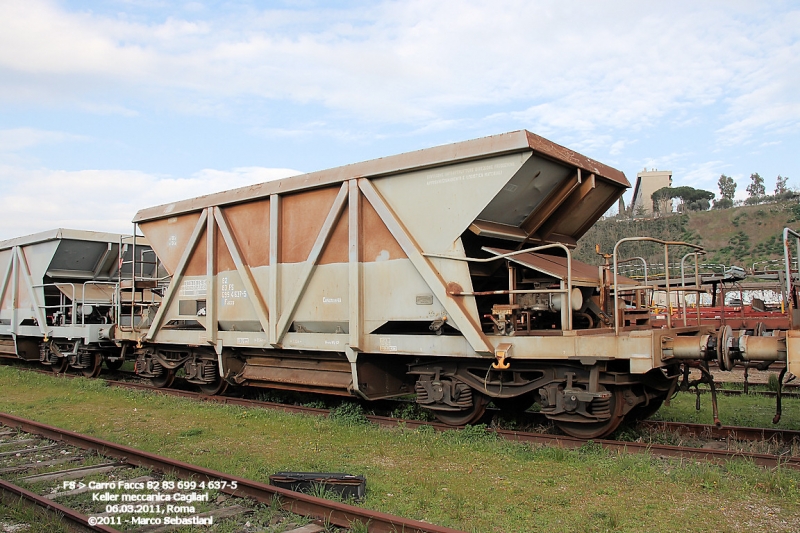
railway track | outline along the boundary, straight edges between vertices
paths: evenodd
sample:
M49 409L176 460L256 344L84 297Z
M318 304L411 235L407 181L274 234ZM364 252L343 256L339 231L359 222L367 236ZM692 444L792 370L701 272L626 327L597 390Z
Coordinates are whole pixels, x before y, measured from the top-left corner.
M253 512L253 502L281 506L284 510L350 531L355 523L366 525L371 533L459 533L452 529L382 513L285 489L207 469L110 442L6 414L0 413L0 488L5 493L60 514L70 523L91 531L113 532L134 525L136 530L151 533L171 530L181 524L145 523L139 521L172 513L186 524L208 525L222 520L240 518ZM300 533L315 533L325 530L320 524L295 527L287 520L283 528L271 530ZM89 512L60 503L85 494L91 494ZM209 495L218 494L208 512L196 513L191 503L209 501ZM122 516L137 516L137 522L124 523ZM168 502L189 502L175 505ZM87 507L85 498L80 506Z
M591 441L611 451L633 453L650 453L654 455L717 462L738 458L751 460L756 464L768 467L783 466L800 470L800 457L733 450L717 449L601 439ZM772 440L782 443L790 443L794 440L800 441L800 432L787 430L737 427L717 428L711 425L645 421L644 425L654 430L674 432L700 439L722 440L726 439L751 441ZM327 409L225 396L207 396L198 392L172 389L156 389L146 384L117 381L108 381L109 386L152 391L209 402L246 407L275 409L287 412L326 416L331 412ZM508 440L569 448L578 448L587 444L585 439L547 433L490 428L486 429L500 437ZM413 429L428 425L439 431L454 430L453 426L436 422L422 421L375 415L365 415L370 422L385 427L396 427L400 425Z
M800 470L800 457L785 453L781 454L760 453L735 449L716 449L716 445L722 441L771 441L777 444L789 445L800 443L800 431L766 428L753 428L733 426L716 427L712 425L657 421L640 422L641 427L654 431L671 433L708 442L704 446L678 446L648 442L637 442L607 439L593 439L593 443L611 451L633 453L650 453L654 455L717 462L722 462L736 458L751 460L756 464L768 467L782 466ZM146 383L105 379L109 386L155 392L202 401L253 408L265 408L327 417L331 410L326 409L228 396L206 395L195 391L172 388L156 388ZM575 448L586 445L587 440L552 433L512 430L490 427L486 429L505 439L535 444ZM376 415L365 415L370 422L383 427L396 427L400 425L413 429L423 426L429 426L439 431L454 430L453 426L435 422L406 419ZM547 420L535 413L526 413L526 427L543 426ZM64 376L79 377L71 374L60 374ZM37 369L36 372L52 373Z

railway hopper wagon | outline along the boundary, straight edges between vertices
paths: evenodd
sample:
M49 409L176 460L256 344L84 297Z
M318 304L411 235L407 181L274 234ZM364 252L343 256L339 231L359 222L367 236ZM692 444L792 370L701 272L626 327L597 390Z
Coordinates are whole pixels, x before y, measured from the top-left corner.
M61 373L69 367L79 370L88 376L97 376L104 360L109 368L120 367L124 357L121 347L108 339L109 332L121 310L128 311L132 305L144 305L133 300L132 293L119 283L120 277L132 278L133 256L138 256L137 267L139 276L155 277L156 260L145 240L139 238L138 249L126 237L116 234L64 229L58 229L0 242L0 356L40 362ZM148 305L159 298L154 293L148 293Z
M211 394L233 384L359 396L369 400L414 394L418 403L449 424L464 424L479 420L490 400L503 409L524 408L539 401L543 413L569 434L593 438L611 433L625 417L639 417L653 411L674 390L683 361L755 359L796 361L797 343L793 330L778 338L743 340L699 324L653 328L637 282L613 275L610 255L606 267L588 266L570 258L577 241L630 186L623 173L524 130L383 158L140 210L134 219L172 279L161 301L115 327L112 336L119 344L131 343L138 373L166 386L178 371ZM130 283L144 289L155 281L134 276Z

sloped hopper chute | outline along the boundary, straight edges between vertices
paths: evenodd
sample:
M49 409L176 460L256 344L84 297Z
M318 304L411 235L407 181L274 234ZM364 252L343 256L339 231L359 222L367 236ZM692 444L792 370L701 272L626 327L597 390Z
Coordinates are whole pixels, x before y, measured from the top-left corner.
M530 157L483 210L469 228L473 233L480 236L520 242L541 243L559 242L572 246L611 207L630 185L623 173L547 140L529 132L525 132L531 152Z

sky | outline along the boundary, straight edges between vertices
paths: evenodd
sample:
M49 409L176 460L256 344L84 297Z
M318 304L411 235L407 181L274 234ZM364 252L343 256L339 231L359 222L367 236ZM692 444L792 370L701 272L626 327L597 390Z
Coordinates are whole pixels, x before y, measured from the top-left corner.
M643 168L673 171L673 186L688 185L718 193L717 180L722 172L737 180L737 198L744 198L750 174L758 171L770 193L778 175L789 176L789 187L800 187L800 2L720 1L454 1L316 2L312 0L173 2L157 0L0 0L0 240L59 227L130 233L132 217L139 209L236 187L438 145L524 128L623 171L632 183Z

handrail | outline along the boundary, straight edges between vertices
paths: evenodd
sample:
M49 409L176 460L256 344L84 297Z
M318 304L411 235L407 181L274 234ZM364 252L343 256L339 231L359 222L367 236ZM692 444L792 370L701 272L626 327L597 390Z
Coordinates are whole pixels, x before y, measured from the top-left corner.
M86 304L85 302L86 298L86 285L108 285L116 289L118 283L114 282L94 281L86 281L83 285L83 291L81 301L82 310L81 315L81 325L85 325L85 316L83 310ZM113 296L112 298L111 306L114 307Z
M695 287L698 289L696 295L696 303L698 327L700 324L701 319L700 306L700 289L699 260L698 256L707 254L704 250L686 253L681 260L681 283L683 288L685 289L686 285L684 268L686 259L690 256L694 256L695 260ZM684 326L688 325L687 320L686 291L682 293L682 299L683 308L682 310Z
M795 237L795 242L797 250L797 255L800 260L800 234L786 227L783 232L784 255L786 274L786 295L785 299L787 303L786 310L792 327L794 327L792 309L793 305L792 280L791 262L789 248L789 234Z
M639 241L655 242L664 246L665 261L665 265L669 265L669 246L685 246L699 250L704 250L701 246L679 241L666 241L650 237L628 237L620 240L615 244L613 251L614 285L614 300L613 298L615 335L619 335L619 314L617 301L619 297L618 271L618 251L621 244L626 242ZM666 295L668 305L671 303L670 294L669 269L665 268ZM671 313L666 313L667 327L671 329Z
M59 301L63 303L56 305L47 305L44 301L36 306L40 309L56 309L63 310L69 307L72 311L69 325L75 325L75 318L77 311L77 301L75 297L75 284L68 282L60 283L53 283L32 285L32 288L36 288L55 287L57 290L59 284L64 285L68 285L72 287L72 292L73 296L71 305L64 304L64 295L59 289ZM46 297L43 293L43 297L46 301ZM46 314L45 316L45 322L46 320Z
M516 255L549 249L558 248L564 250L566 254L567 272L567 287L563 289L553 290L546 292L551 292L566 293L566 300L567 330L572 330L573 323L572 318L572 261L570 249L565 245L561 243L552 243L536 247L528 248L502 254L487 258L478 258L458 257L442 254L422 253L423 256L433 258L448 259L466 262L481 263L486 263L501 259L505 259ZM536 292L534 291L525 291L525 293ZM487 251L486 246L481 249Z
M618 262L621 264L627 263L638 260L642 261L644 272L644 283L647 284L648 282L648 266L646 261L643 257L637 256Z

